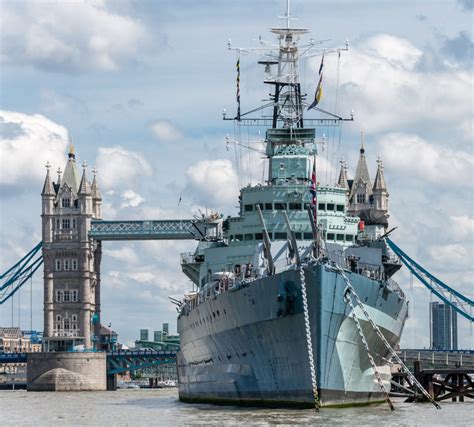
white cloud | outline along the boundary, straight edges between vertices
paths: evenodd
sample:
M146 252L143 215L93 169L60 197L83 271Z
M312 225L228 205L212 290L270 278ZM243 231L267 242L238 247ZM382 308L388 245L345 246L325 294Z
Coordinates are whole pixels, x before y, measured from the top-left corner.
M473 93L473 77L469 70L446 63L446 67L435 68L431 71L423 71L417 68L423 52L406 39L384 34L380 34L361 41L348 52L343 54L341 59L340 86L341 92L338 97L345 100L345 105L354 109L357 123L369 132L406 130L408 127L430 129L430 124L436 125L438 129L460 127L464 118L472 116L472 96L467 95ZM332 97L337 74L337 58L329 56L325 61L325 80L332 89L326 91L327 97L321 107L334 105ZM313 68L317 70L320 61L313 61Z
M154 135L158 140L168 142L179 140L183 137L182 132L174 125L170 121L164 120L156 120L150 127Z
M63 166L64 160L64 155L68 142L68 131L62 126L39 114L31 115L9 111L0 111L1 138L0 143L0 160L2 164L0 171L0 184L14 185L42 181L45 176L45 164L49 161L53 167Z
M60 71L114 70L136 57L136 52L141 50L146 40L146 32L144 26L138 21L111 11L106 0L94 0L95 1L50 2L46 4L42 2L29 2L25 4L18 4L14 2L7 2L2 4L2 62L7 63L32 65L45 70Z
M141 153L130 151L118 146L114 147L100 147L97 161L97 165L100 176L100 184L105 190L127 188L133 187L137 178L141 176L152 176L153 169Z
M217 160L203 160L189 167L186 174L189 185L189 189L191 190L196 201L203 203L210 207L217 206L222 206L227 204L236 203L238 192L237 176L230 161L225 159L219 159Z
M460 216L449 216L452 222L452 226L450 228L454 237L461 241L470 241L471 245L474 245L474 218L470 217L466 215L462 215Z
M422 181L426 181L446 185L455 185L459 187L474 187L474 157L472 154L458 150L454 151L447 148L440 148L433 144L429 143L420 137L416 135L397 133L391 133L380 138L378 142L379 149L387 166L405 175L418 177Z
M127 207L136 207L140 205L144 200L140 195L135 192L131 190L127 190L121 195L122 201L123 201L121 206L122 208Z
M468 268L471 264L468 254L469 253L466 247L460 244L444 244L442 245L434 245L428 248L428 251L433 260L437 263L441 263L444 265L459 266Z
M104 254L125 263L136 263L140 260L137 255L137 251L131 246L123 246L117 249L112 249L104 248Z

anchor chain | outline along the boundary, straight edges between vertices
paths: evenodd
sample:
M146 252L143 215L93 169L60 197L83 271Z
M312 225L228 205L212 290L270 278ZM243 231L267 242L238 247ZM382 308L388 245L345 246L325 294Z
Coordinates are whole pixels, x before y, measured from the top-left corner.
M303 265L301 265L299 270L300 272L300 278L301 284L303 305L305 328L309 362L313 395L315 406L315 410L319 411L320 406L320 402L317 387L316 371L315 368L313 350L311 332L309 314L307 295L306 286L305 274Z
M384 395L386 401L392 411L395 409L387 391L384 385L381 377L374 360L371 354L367 341L363 332L359 321L355 313L355 308L352 302L350 295L350 291L348 289L344 295L344 300L350 305L351 309L351 314L354 321L356 325L361 339L364 345L366 352L366 354L370 362L375 375L381 389Z
M372 327L387 349L388 349L392 356L402 368L413 383L425 397L429 401L438 409L441 409L440 405L432 398L426 390L419 382L406 366L388 342L385 337L382 333L379 328L372 319L366 310L350 281L344 272L343 269L336 264L336 268L341 274L347 286L347 291L344 293L350 292L354 298Z

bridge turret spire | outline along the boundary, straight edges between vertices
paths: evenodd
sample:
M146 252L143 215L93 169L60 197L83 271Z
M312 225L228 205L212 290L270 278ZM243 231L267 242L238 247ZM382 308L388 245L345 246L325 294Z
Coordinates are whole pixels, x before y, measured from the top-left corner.
M383 163L382 161L379 157L377 161L378 165L378 166L374 183L373 190L373 191L378 190L387 190L387 188L384 177L383 168Z
M92 191L91 192L91 187L87 179L86 174L87 164L85 161L82 166L83 168L83 172L81 181L79 187L78 191L78 195L91 195Z
M101 219L102 217L101 213L102 199L97 179L97 169L95 166L92 172L93 174L93 179L91 189L93 205L93 209L95 214L95 219Z
M341 167L340 172L337 184L339 187L344 189L349 192L349 187L347 175L347 166L345 161L342 157L340 161Z
M46 167L47 171L46 175L42 192L42 196L54 196L55 194L54 188L53 185L51 178L50 171L51 166L49 162L48 161L45 167Z

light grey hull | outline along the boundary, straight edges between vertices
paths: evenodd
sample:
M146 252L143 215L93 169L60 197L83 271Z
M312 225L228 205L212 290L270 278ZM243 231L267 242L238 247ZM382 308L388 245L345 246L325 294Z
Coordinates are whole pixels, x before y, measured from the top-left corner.
M255 281L240 289L220 294L178 318L178 328L181 338L181 349L178 355L179 395L182 401L274 406L278 405L304 407L311 406L313 402L299 275L299 271L293 270ZM311 330L320 398L323 405L364 404L384 399L362 345L353 320L349 316L349 309L343 299L345 284L341 275L318 264L306 271ZM392 346L397 345L403 328L407 307L405 299L382 283L354 274L350 278L363 303ZM375 360L385 382L389 384L390 372L388 363L389 353L364 319L362 313L357 313Z

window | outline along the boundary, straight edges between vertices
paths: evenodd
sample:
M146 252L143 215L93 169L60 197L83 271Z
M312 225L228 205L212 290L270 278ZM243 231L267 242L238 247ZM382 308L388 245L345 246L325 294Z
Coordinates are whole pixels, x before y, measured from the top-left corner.
M310 233L305 232L304 234L303 232L303 236L304 240L313 240L313 235L314 234Z
M75 229L76 227L76 219L74 219L76 218L72 219L72 228Z
M344 205L337 204L339 205L336 206L337 212L344 212Z
M324 203L319 203L318 206L318 210L325 210L326 208L326 204Z
M61 271L61 264L62 264L60 259L56 259L55 262L55 270L57 271Z
M244 240L247 241L253 240L253 235L251 234L245 234L244 236Z
M70 292L69 290L65 290L64 293L63 297L63 301L67 303L70 302Z
M62 207L64 208L66 207L70 207L71 203L71 202L70 198L65 197L61 199L62 203Z
M275 237L275 240L282 240L282 239L286 240L287 238L287 233L285 232L276 232L274 233Z
M263 233L256 233L255 236L255 240L262 240L263 238Z
M265 210L273 210L273 208L272 203L265 203Z
M333 203L328 203L327 206L327 211L334 211L335 207L335 204Z
M253 211L253 205L251 204L248 204L244 205L244 209L246 213L247 212Z
M64 259L63 262L63 267L64 271L68 271L70 267L70 264L68 259Z
M357 203L365 203L366 197L365 199L365 194L357 194Z
M275 210L284 210L286 209L286 205L285 203L277 202L273 205L275 206Z
M243 235L241 234L236 234L235 237L235 241L243 241Z
M337 234L337 241L344 241L344 234Z
M329 240L333 241L335 238L335 234L333 233L327 233L327 240Z
M78 291L76 290L72 290L71 293L71 302L78 302Z
M77 322L77 315L73 314L71 317L72 322Z
M262 211L264 208L263 203L256 203L255 206L255 210L257 210L258 205Z
M56 290L56 302L62 302L63 298L62 297L62 291L58 290Z
M301 203L296 203L290 202L289 205L289 210L301 210L302 207Z
M77 259L72 259L71 262L71 270L76 271L77 271L78 267Z
M302 238L302 233L300 232L295 232L295 237L297 240L301 240Z
M60 219L58 218L56 218L56 224L55 228L59 230L60 228Z
M62 219L62 228L65 229L70 229L70 219Z
M56 321L59 322L61 321L61 315L57 315L56 317Z
M64 328L65 330L69 330L70 328L70 319L66 319L68 318L64 319L63 324L64 322Z
M349 234L347 235L346 236L346 242L353 242L353 238L354 236Z
M229 241L232 242L234 241L235 237L234 235L230 235L229 237Z

